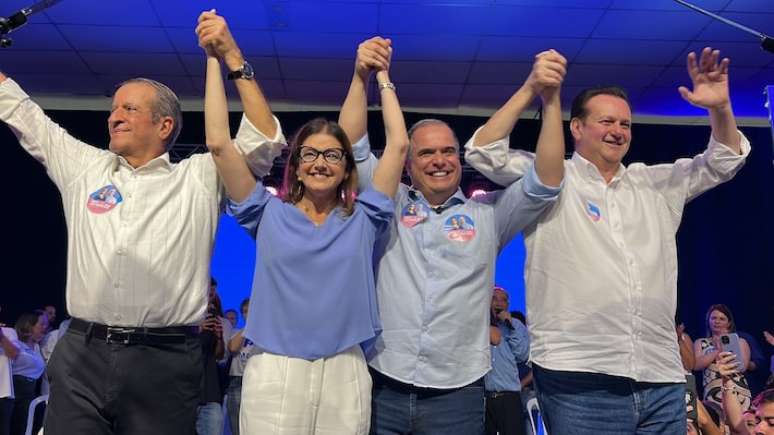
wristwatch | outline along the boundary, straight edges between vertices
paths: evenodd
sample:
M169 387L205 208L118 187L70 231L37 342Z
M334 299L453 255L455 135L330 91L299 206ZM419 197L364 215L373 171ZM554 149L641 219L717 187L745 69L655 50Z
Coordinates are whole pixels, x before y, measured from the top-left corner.
M254 78L254 71L252 66L246 61L244 61L241 67L234 71L230 71L227 76L228 80L241 79L245 79L249 80Z

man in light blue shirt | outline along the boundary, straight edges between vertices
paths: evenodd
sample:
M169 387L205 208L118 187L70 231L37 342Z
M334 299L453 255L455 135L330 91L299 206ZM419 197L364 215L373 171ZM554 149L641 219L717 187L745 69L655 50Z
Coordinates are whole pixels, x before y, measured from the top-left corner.
M492 296L491 308L493 323L493 327L497 331L494 335L491 345L491 361L492 369L485 375L486 407L485 429L487 435L525 435L525 430L520 393L521 387L518 369L518 364L527 361L529 354L529 341L527 328L519 321L512 318L508 309L509 297L506 291L500 287L495 287Z
M518 99L522 111L538 94L543 101L544 119L537 148L540 159L522 180L506 189L467 199L460 190L461 168L458 140L450 127L440 120L428 119L417 122L409 131L410 149L406 166L411 177L411 186L401 185L395 197L396 215L381 243L384 254L378 266L377 289L383 332L377 338L371 364L373 383L371 434L481 434L484 430L484 375L490 370L489 311L495 261L499 252L518 232L531 223L557 198L562 180L564 147L558 89L564 74L564 58L550 50L539 55ZM370 152L366 129L367 88L368 68L385 67L391 54L390 41L376 37L360 45L356 70L348 95L341 112L340 123L351 139L362 191L368 186L377 160Z

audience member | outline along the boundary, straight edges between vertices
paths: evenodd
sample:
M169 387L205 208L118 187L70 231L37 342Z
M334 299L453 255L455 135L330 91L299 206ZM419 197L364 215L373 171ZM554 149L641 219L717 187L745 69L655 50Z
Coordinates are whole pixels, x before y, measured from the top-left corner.
M694 370L703 370L703 400L706 406L712 407L719 412L722 408L723 392L723 381L717 367L716 361L723 348L721 341L721 335L732 333L736 331L733 315L728 307L722 304L716 304L709 307L706 316L706 329L707 337L696 339L694 346L696 357ZM751 393L744 375L750 356L749 346L745 340L740 337L739 342L742 354L737 356L738 362L742 364L740 370L731 376L732 387L743 411L749 408L751 401Z
M16 358L19 352L19 347L15 344L18 339L15 329L0 326L0 435L9 435L11 427L11 419L13 414L14 404L13 374L12 369L12 363Z
M774 389L767 389L760 393L753 401L753 406L756 411L756 418L755 435L774 435Z
M45 371L46 365L40 351L39 343L43 338L48 326L47 314L41 310L37 310L31 313L25 313L20 316L15 325L18 340L14 343L19 350L12 362L14 401L13 413L11 423L11 435L24 435L27 423L29 403L39 394L40 379ZM37 433L39 423L36 417L36 426L32 433Z
M237 311L233 309L227 309L224 314L224 316L230 323L232 327L232 328L236 328L238 321Z
M239 435L239 415L241 404L242 381L246 364L249 358L257 353L258 350L251 341L244 337L244 328L236 330L229 341L228 348L229 352L235 355L230 366L229 379L227 394L227 412L232 435ZM243 300L240 306L242 317L246 321L248 315L249 305L249 298Z

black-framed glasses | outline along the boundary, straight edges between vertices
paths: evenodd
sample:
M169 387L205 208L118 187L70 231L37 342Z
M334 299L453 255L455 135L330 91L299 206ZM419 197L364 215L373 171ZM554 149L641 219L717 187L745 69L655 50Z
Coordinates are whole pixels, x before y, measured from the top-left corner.
M309 146L301 146L299 153L300 160L306 163L310 163L316 161L319 155L322 155L324 160L328 163L333 164L339 164L345 157L343 149L339 148L329 148L321 151Z

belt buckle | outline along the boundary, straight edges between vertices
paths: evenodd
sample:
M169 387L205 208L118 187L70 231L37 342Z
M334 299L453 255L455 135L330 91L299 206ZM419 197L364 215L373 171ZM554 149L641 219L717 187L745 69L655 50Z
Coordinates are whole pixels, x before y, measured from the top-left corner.
M114 327L107 327L106 336L106 343L110 344L115 343L127 345L130 341L130 334L135 332L136 330L132 328ZM124 337L123 339L114 339L112 335L118 335L123 333Z

